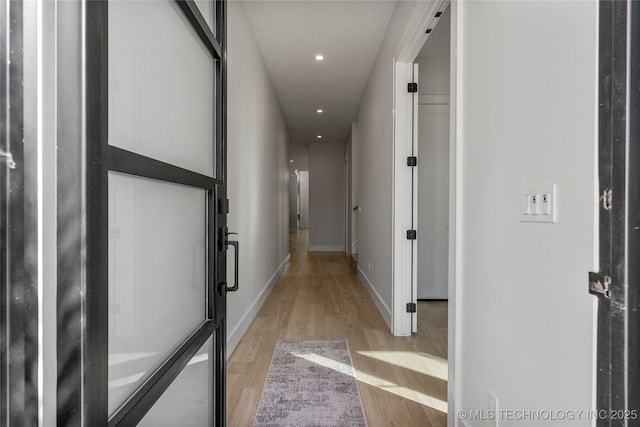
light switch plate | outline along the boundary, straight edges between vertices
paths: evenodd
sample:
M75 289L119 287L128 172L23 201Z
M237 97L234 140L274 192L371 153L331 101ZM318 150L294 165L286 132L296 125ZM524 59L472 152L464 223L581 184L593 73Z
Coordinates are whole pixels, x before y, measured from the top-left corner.
M555 184L543 185L527 187L523 187L521 193L521 222L544 222L555 223L557 219L557 193Z

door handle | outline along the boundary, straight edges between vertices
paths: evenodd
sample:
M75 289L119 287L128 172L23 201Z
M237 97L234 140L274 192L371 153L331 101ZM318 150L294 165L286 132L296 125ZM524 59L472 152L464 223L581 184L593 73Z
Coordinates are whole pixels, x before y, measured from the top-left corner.
M229 292L238 291L238 286L239 280L238 282L239 266L239 241L233 241L225 240L225 246L229 245L234 247L234 283L232 287L226 286L225 291ZM226 234L227 236L235 234L239 234L234 232L227 232Z

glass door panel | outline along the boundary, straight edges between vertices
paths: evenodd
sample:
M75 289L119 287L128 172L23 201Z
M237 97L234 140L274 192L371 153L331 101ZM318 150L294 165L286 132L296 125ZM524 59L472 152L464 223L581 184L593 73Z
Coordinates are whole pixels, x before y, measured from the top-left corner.
M110 414L132 394L163 361L205 321L207 288L206 271L206 237L207 233L206 190L111 172L109 176L109 410Z
M144 427L173 427L177 426L192 427L203 427L212 425L212 409L210 404L214 390L212 381L213 375L214 340L211 336L186 366L137 426Z
M58 425L118 426L147 425L197 425L225 425L226 264L226 217L228 210L225 182L225 0L187 0L97 1L69 0L56 3L56 76L58 148L57 164L58 246L57 362L59 369L57 401Z
M176 2L168 0L137 1L117 0L109 3L109 144L115 146L212 177L215 173L213 160L214 152L214 74L216 61L189 22Z

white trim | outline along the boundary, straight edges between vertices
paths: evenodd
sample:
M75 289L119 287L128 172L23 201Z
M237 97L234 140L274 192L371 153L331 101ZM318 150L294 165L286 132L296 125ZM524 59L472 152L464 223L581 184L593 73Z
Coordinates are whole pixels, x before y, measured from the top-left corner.
M440 0L436 1L421 2L417 5L416 10L411 16L411 21L407 24L406 29L400 42L396 59L398 62L413 63L418 55L424 44L430 35L425 32L429 28L433 28L439 19L435 17L436 12L444 12L450 0Z
M308 252L345 252L344 247L345 246L339 245L309 245L308 248Z
M462 305L463 301L462 284L463 280L462 273L463 254L462 235L462 220L463 206L462 201L463 169L462 130L463 104L462 100L463 86L462 72L463 63L461 59L463 50L462 38L461 34L463 18L459 3L454 1L451 5L450 74L450 92L451 96L450 115L450 171L449 184L450 188L449 211L449 274L448 337L448 414L455 414L459 405L462 388L461 380L458 370L461 365L462 343L462 334L458 329L462 323ZM459 427L458 417L451 416L448 421L448 427Z
M419 178L418 180L419 162L415 167L409 168L411 172L411 186L412 190L411 199L411 205L413 208L411 212L412 222L412 230L420 230L418 211L418 192ZM412 135L411 148L414 156L420 159L419 148L419 96L417 95L412 97ZM410 301L417 307L417 285L418 263L418 247L417 240L412 240L411 242L411 297ZM411 333L417 333L418 314L417 310L411 314ZM419 63L413 62L413 81L420 85L419 76Z
M392 333L396 336L410 336L412 332L412 315L406 312L406 304L412 301L411 296L411 241L406 239L406 231L412 228L411 218L412 214L409 208L412 204L412 170L406 165L407 157L412 155L413 111L413 96L407 92L407 84L413 80L413 64L395 62L394 106L395 113L394 128L393 185L393 281L392 304L393 310Z
M450 102L450 96L448 95L421 94L420 94L418 97L418 101L420 105L448 105Z
M290 261L290 253L285 258L269 280L263 289L258 295L247 311L242 317L237 326L227 335L227 359L229 358L248 329L272 289L288 268Z
M391 311L382 298L373 286L360 267L361 266L357 266L357 272L358 276L370 295L373 301L377 305L378 310L389 327L391 327L391 319L392 321Z
M358 252L358 246L359 240L356 240L352 242L352 246L351 251L352 254L357 254Z
M430 35L425 33L427 28L432 28L437 24L436 12L444 12L449 0L442 0L430 2L418 2L398 46L398 53L393 64L393 100L394 112L393 131L392 198L393 202L392 215L392 257L393 261L392 274L392 301L393 313L391 330L395 336L409 336L412 332L411 314L406 313L406 303L411 301L411 243L406 240L406 231L411 227L411 216L405 207L411 205L411 172L406 165L406 158L411 153L413 121L413 96L407 92L407 83L413 81L413 64L422 47Z

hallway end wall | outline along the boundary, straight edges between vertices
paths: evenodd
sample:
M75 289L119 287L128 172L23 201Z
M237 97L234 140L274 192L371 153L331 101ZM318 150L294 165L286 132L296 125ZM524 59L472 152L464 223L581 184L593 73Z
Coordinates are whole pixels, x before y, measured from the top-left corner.
M345 251L345 164L344 153L345 147L344 143L310 143L309 149L309 251Z
M232 352L258 311L268 294L288 265L289 256L288 237L289 226L288 165L289 133L280 105L265 67L242 2L228 2L228 106L228 193L230 201L230 211L228 219L229 230L239 233L241 267L238 292L228 294L227 304L228 355ZM233 274L233 256L230 251L228 271L230 281Z

